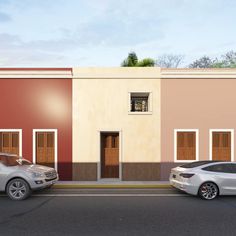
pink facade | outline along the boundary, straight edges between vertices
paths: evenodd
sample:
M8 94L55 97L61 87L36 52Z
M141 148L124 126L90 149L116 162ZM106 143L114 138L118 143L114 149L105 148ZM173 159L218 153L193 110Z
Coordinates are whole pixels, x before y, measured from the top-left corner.
M186 78L180 79L166 78L161 80L161 140L162 144L161 155L161 179L167 179L169 174L170 168L174 166L180 165L180 163L175 163L174 160L174 129L198 129L199 135L199 145L198 149L199 155L199 160L210 160L210 129L222 130L227 129L232 130L236 128L236 111L235 107L236 101L236 79L216 78L194 78L190 79ZM233 146L235 146L235 140L231 150L233 156L233 160L235 160L235 156L233 152ZM232 135L231 139L235 138Z

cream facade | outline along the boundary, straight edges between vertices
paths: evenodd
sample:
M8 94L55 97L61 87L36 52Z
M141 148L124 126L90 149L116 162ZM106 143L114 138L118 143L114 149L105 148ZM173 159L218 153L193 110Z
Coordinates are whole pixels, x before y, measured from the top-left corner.
M117 147L119 150L119 170L118 179L125 180L158 180L160 176L159 167L161 159L161 144L160 140L161 134L161 123L160 119L161 115L160 86L160 68L74 68L72 85L73 91L72 95L73 107L73 180L96 180L102 178L102 151L101 134L106 133L117 134L119 144ZM142 112L131 112L130 107L132 93L133 95L148 94L148 111Z

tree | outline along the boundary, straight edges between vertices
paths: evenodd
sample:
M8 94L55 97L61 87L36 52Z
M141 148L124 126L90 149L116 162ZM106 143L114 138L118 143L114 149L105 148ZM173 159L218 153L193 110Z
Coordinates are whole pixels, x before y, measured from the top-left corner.
M154 60L151 58L144 58L143 60L139 61L138 60L137 66L140 67L154 67L155 65L155 60Z
M183 62L184 56L182 55L167 54L163 54L163 55L159 57L156 61L156 65L160 67L167 68L176 68Z
M121 66L124 67L132 67L137 66L138 60L138 58L135 52L131 52L127 55L129 56L122 62Z
M200 59L196 60L188 66L191 68L236 68L236 52L232 51L230 51L220 56L222 57L219 58L211 59L210 57L206 56L201 57Z
M211 58L207 56L204 56L200 58L201 59L196 60L188 66L190 67L188 68L212 68L214 63Z
M130 52L128 55L128 56L121 64L122 67L151 67L155 66L155 61L151 58L145 58L142 60L138 60L138 58L135 52Z

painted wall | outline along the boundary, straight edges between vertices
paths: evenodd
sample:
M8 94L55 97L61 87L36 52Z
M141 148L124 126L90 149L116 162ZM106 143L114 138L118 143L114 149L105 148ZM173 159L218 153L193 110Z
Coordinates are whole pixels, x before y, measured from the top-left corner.
M72 142L72 83L71 79L0 79L0 104L1 110L0 125L0 129L22 129L23 152L23 156L32 161L32 152L33 148L32 143L33 129L58 129L58 169L61 180L71 180Z
M121 162L140 162L145 163L156 162L160 162L160 81L158 78L160 72L158 68L93 68L80 68L73 71L73 163L84 162L99 162L100 154L99 131L121 131L122 146L121 149L122 158ZM129 114L128 110L130 106L128 95L129 92L136 92L134 91L145 92L152 92L152 104L153 110L151 115Z
M167 179L171 167L179 164L173 164L174 158L174 129L199 129L199 159L202 160L209 159L209 129L236 129L236 111L235 107L236 101L236 95L235 91L236 85L236 79L227 79L223 78L219 79L208 79L204 78L184 79L161 79L161 128L162 132L161 136L162 148L161 154L162 168L162 179Z

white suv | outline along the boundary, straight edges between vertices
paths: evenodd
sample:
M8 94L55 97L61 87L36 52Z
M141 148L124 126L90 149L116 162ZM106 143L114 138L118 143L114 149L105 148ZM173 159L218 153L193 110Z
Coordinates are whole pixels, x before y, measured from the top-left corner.
M0 153L0 191L5 191L9 197L13 200L24 200L30 195L32 190L41 189L49 187L54 184L58 179L58 175L55 169L48 167L40 165L36 165L21 157L15 155L4 153Z

